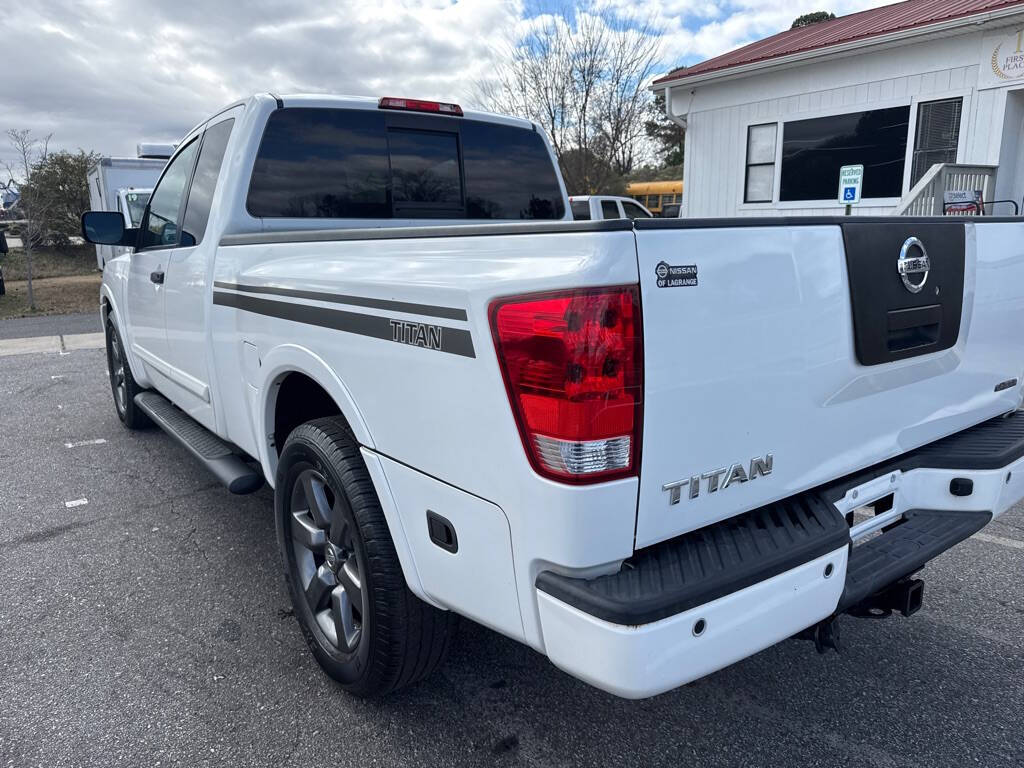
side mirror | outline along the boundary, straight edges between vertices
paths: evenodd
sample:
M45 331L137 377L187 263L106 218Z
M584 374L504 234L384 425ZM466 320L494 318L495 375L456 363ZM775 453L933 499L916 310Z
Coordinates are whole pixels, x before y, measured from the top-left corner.
M109 211L88 211L82 215L82 233L85 240L91 243L105 245L135 246L138 230L133 228L125 228L123 215L119 212Z

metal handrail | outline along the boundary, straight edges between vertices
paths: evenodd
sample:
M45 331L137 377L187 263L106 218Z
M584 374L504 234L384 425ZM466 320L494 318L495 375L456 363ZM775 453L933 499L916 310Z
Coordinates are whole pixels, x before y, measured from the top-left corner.
M1020 216L1020 208L1018 204L1015 200L1009 199L1004 199L1002 200L995 200L983 202L982 206L983 205L988 205L1003 204L1007 203L1012 205L1014 209L1014 216Z

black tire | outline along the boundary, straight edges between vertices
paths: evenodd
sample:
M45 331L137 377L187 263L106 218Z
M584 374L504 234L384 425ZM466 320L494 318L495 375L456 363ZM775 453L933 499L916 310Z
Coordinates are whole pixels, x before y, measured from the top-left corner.
M134 402L135 395L144 390L135 381L124 353L123 341L114 323L112 315L108 313L105 327L107 364L111 389L118 417L126 427L133 430L151 427L153 422Z
M295 615L307 644L321 667L348 692L364 698L381 696L426 678L443 660L456 627L457 616L424 603L408 590L382 509L356 443L342 419L324 418L298 426L287 438L276 472L275 505L279 546Z

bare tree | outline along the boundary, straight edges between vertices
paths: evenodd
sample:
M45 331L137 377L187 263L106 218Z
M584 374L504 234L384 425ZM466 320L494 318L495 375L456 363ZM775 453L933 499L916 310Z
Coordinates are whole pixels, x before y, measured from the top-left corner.
M478 99L486 108L531 119L548 131L570 194L608 191L637 165L647 146L645 119L651 96L646 87L656 70L661 52L661 36L650 23L621 23L609 10L590 8L551 14L539 13L530 19L527 33L496 57L505 63L494 78L478 84Z
M51 135L38 140L28 129L11 129L7 131L8 141L16 154L14 165L5 162L7 180L3 187L7 189L17 188L19 192L18 206L23 223L19 228L26 261L27 295L30 310L35 311L33 287L33 254L35 243L41 238L43 223L46 217L46 201L33 184L33 169L41 160L45 160L48 154L48 146Z
M607 53L608 59L604 97L601 104L600 130L611 152L610 161L616 173L622 175L630 173L637 163L640 148L646 143L646 119L652 98L647 86L654 75L661 52L661 39L648 22L639 26L620 30L609 39Z

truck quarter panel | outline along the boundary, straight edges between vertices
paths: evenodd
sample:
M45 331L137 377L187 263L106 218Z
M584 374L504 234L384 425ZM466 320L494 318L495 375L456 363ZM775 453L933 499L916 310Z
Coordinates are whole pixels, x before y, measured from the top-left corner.
M279 243L221 246L218 255L214 291L215 340L218 360L239 359L242 340L254 344L265 361L286 345L299 345L325 364L349 392L376 452L497 505L507 514L517 566L517 586L522 604L534 606L533 579L543 563L576 568L611 567L632 553L636 510L636 477L588 487L572 487L539 478L531 469L520 439L497 362L488 319L488 304L497 297L548 290L636 283L635 241L631 231L592 232L567 230L563 233L508 234ZM533 610L523 617L529 642L541 644Z

